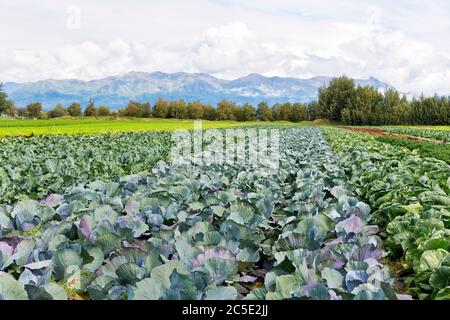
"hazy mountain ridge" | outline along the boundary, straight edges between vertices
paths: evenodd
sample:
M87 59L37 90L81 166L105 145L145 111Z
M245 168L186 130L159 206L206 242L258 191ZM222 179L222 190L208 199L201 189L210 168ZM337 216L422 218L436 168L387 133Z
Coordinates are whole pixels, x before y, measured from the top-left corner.
M42 102L45 109L53 108L58 102L67 105L77 100L84 106L91 96L97 105L109 105L112 109L124 107L130 99L142 102L147 101L154 103L158 98L173 99L184 99L188 101L198 100L215 105L221 100L228 99L240 104L247 102L255 104L265 100L270 104L281 102L308 102L317 98L317 91L319 87L329 82L331 77L315 77L308 79L302 79L290 77L266 77L259 74L252 74L233 80L225 80L203 73L172 73L154 72L150 73L138 72L130 72L123 75L109 77L97 80L84 81L75 79L63 80L46 80L23 83L6 82L3 89L20 107L32 102ZM382 90L389 89L390 85L372 77L368 79L355 79L359 85L370 85Z

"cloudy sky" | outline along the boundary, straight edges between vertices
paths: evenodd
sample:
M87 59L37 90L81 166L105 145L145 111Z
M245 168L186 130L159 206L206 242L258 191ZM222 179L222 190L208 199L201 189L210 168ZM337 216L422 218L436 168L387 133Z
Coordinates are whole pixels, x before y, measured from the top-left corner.
M291 76L305 78L319 75L334 76L343 74L359 78L376 77L393 85L403 92L450 94L450 2L446 0L419 1L413 0L384 1L332 0L305 1L301 0L120 0L39 0L0 0L0 82L13 81L30 81L52 78L59 79L66 78L95 79L130 71L203 72L227 79L257 73L269 76Z

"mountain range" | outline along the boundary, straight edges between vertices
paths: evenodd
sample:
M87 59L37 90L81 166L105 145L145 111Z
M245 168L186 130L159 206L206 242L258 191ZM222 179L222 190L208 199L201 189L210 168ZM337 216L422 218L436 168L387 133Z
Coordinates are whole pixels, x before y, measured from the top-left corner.
M97 105L106 105L113 109L121 108L127 105L129 100L154 103L158 98L171 99L183 99L187 101L193 101L197 100L214 105L224 99L230 100L240 104L248 102L255 105L263 100L271 104L285 102L307 102L317 99L317 92L320 87L327 84L332 78L323 76L304 79L289 77L266 77L259 74L252 74L232 80L225 80L203 73L196 73L130 72L123 75L107 77L102 79L86 81L73 79L67 80L45 80L23 83L9 82L5 83L3 89L18 106L24 106L33 102L41 102L47 110L60 103L66 106L75 101L79 102L84 107L91 97ZM367 79L354 79L358 85L369 85L384 90L392 86L375 78L371 77Z

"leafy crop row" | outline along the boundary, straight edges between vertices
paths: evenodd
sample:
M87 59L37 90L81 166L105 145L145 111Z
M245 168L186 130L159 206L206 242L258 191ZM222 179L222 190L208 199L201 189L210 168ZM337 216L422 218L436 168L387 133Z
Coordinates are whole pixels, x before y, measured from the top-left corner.
M435 130L419 128L401 127L381 127L384 131L392 133L412 136L447 142L450 142L450 130Z
M240 163L234 164L192 166L186 165L174 166L160 161L149 175L131 175L114 182L93 182L84 187L74 187L62 195L52 194L40 201L23 200L12 206L0 205L0 299L225 299L397 299L387 267L380 263L383 256L377 227L366 223L371 218L370 207L358 199L349 189L344 171L337 165L338 161L318 128L283 129L282 138L283 151L279 170L273 172L264 167Z
M170 134L162 132L148 132L144 133L129 133L86 136L82 135L72 136L42 136L31 138L0 138L0 202L10 202L24 198L39 199L51 192L62 193L65 188L76 184L85 183L99 179L112 179L122 176L147 171L158 161L166 158L170 147Z
M385 243L391 254L391 260L395 261L400 260L401 268L399 275L408 286L411 293L422 299L450 299L450 166L444 162L436 159L420 157L417 152L376 141L373 136L336 129L328 128L323 130L333 148L340 156L340 163L350 177L350 183L355 186L355 192L369 203L375 211L373 214L374 220L385 232Z
M421 142L383 136L377 136L376 140L381 142L388 143L392 145L406 148L410 150L417 150L423 158L428 157L439 159L444 161L450 164L450 144L437 143L431 142Z

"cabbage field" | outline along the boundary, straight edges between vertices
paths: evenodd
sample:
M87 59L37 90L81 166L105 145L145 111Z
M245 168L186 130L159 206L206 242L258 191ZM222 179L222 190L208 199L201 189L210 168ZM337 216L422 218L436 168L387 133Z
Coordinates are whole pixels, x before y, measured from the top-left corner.
M22 137L0 138L0 202L9 202L24 198L39 199L50 193L61 193L68 187L92 181L96 179L106 179L146 171L158 161L167 158L170 147L171 134L163 132L126 133L97 135L58 135L38 136L31 139Z
M381 127L384 131L397 134L407 135L415 137L424 138L444 142L450 142L450 130L444 130L424 129L420 128L402 127Z
M30 138L2 138L0 144L0 299L114 300L171 299L251 299L310 299L317 300L390 299L450 299L450 166L444 161L424 156L419 152L377 141L374 136L338 128L290 126L280 127L281 151L278 170L245 163L175 164L170 161L171 135L163 132L110 134L87 136L42 136ZM253 130L259 132L265 127L259 126Z
M409 150L376 141L373 136L353 133L335 129L324 129L325 133L334 149L341 158L341 165L345 170L356 193L371 205L373 212L373 221L384 230L385 248L389 250L392 258L402 264L400 271L406 284L411 287L410 292L423 299L450 299L450 166L445 162L434 158L422 157Z

